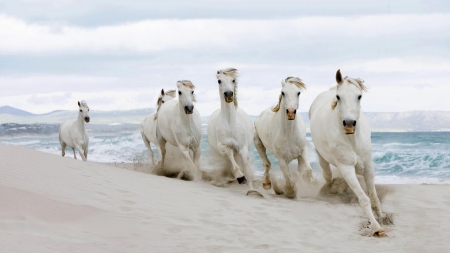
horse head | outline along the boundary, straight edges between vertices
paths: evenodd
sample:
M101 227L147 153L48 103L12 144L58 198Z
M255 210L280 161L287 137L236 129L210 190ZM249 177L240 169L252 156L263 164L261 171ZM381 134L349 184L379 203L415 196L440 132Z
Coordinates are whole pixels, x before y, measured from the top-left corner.
M218 70L216 76L218 80L220 97L227 103L235 102L234 103L236 107L238 105L237 100L237 69L231 68L227 68L229 69L222 70Z
M186 114L192 114L194 110L194 104L192 103L196 102L196 98L194 94L194 91L195 87L190 80L182 80L177 82L178 92L179 98L179 102L183 107Z
M282 88L281 92L277 106L271 110L275 112L279 111L280 107L283 105L284 108L286 108L286 115L288 120L294 120L296 115L296 111L299 105L299 97L302 90L306 89L306 86L299 77L287 77L286 79L282 80L281 85L282 83Z
M336 74L336 80L337 84L336 91L336 96L333 101L332 105L332 109L338 108L341 117L344 129L345 134L354 134L359 117L361 107L360 103L362 96L363 91L367 91L367 88L363 84L364 80L357 78L342 77L340 70L338 70Z
M85 100L80 101L82 102L78 101L79 111L79 116L83 118L86 123L89 123L90 121L89 112L89 108Z

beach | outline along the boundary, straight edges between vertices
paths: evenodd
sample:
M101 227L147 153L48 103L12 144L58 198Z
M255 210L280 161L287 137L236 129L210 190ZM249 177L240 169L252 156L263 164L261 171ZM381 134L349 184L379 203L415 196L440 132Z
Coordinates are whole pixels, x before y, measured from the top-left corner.
M264 197L246 196L247 186L232 184L228 187L217 187L203 181L185 181L147 174L132 169L124 169L113 166L61 157L23 147L0 144L0 248L5 252L321 252L446 252L450 246L450 214L450 185L397 185L379 186L383 212L394 215L394 225L383 225L388 237L378 238L371 236L368 221L358 203L343 203L336 199L329 199L307 193L314 196L303 197L300 189L296 199L288 199L257 187Z

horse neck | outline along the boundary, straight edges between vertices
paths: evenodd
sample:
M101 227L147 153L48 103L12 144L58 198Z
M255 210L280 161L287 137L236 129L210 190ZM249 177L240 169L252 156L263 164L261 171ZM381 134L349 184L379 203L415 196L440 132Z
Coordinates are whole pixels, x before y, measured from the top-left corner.
M278 122L280 122L281 129L283 129L285 133L286 133L290 136L294 135L298 133L298 127L297 120L288 120L285 113L286 111L286 109L283 102L280 103L280 108L275 117L278 117ZM299 117L299 115L296 115L296 117Z
M234 102L227 103L224 99L221 99L221 113L223 116L230 124L234 124L236 122L237 114L237 109L234 103Z
M83 118L81 113L79 113L77 121L76 120L77 124L75 125L77 125L79 129L84 130L85 128L85 123L84 118Z

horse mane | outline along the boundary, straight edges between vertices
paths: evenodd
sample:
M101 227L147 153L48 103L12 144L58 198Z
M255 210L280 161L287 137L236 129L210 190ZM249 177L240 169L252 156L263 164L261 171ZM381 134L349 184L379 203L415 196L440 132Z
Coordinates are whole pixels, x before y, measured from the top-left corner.
M273 112L278 112L279 111L282 98L282 97L281 93L279 96L279 100L277 105L273 108L272 109Z
M348 82L353 84L361 90L367 92L367 87L362 83L366 82L362 79L358 78L351 78L347 76L346 77L345 75L344 80L348 81Z
M154 118L155 121L157 119L157 115L160 108L162 104L163 95L161 94L160 94L157 101L157 108ZM164 93L166 94L163 94L171 97L174 98L176 93L176 90L170 90Z
M218 69L217 74L222 74L231 77L235 79L235 83L233 95L234 99L233 99L235 107L238 107L237 94L237 90L238 84L237 80L238 74L238 70L234 68L228 68L223 70L219 70Z
M291 77L287 77L284 81L284 83L288 83L295 84L298 88L302 89L306 89L306 85L303 82L299 77L295 77L289 76Z

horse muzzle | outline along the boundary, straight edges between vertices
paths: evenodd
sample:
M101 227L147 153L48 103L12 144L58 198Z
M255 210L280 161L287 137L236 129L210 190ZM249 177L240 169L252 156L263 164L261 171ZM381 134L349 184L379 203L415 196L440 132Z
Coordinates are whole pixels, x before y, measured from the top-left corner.
M84 119L86 123L89 123L90 121L90 117L85 117Z
M354 134L356 125L356 120L348 120L348 119L343 121L343 125L345 130L345 134Z
M295 120L296 113L296 109L286 109L287 117L288 120Z
M185 113L188 114L192 114L193 112L194 106L185 106L184 109Z
M233 102L234 98L233 100L233 96L234 92L232 91L226 91L225 93L224 91L224 96L225 102L229 103Z
M345 134L349 135L350 134L354 134L355 132L355 127L351 126L350 127L346 127L344 128Z

